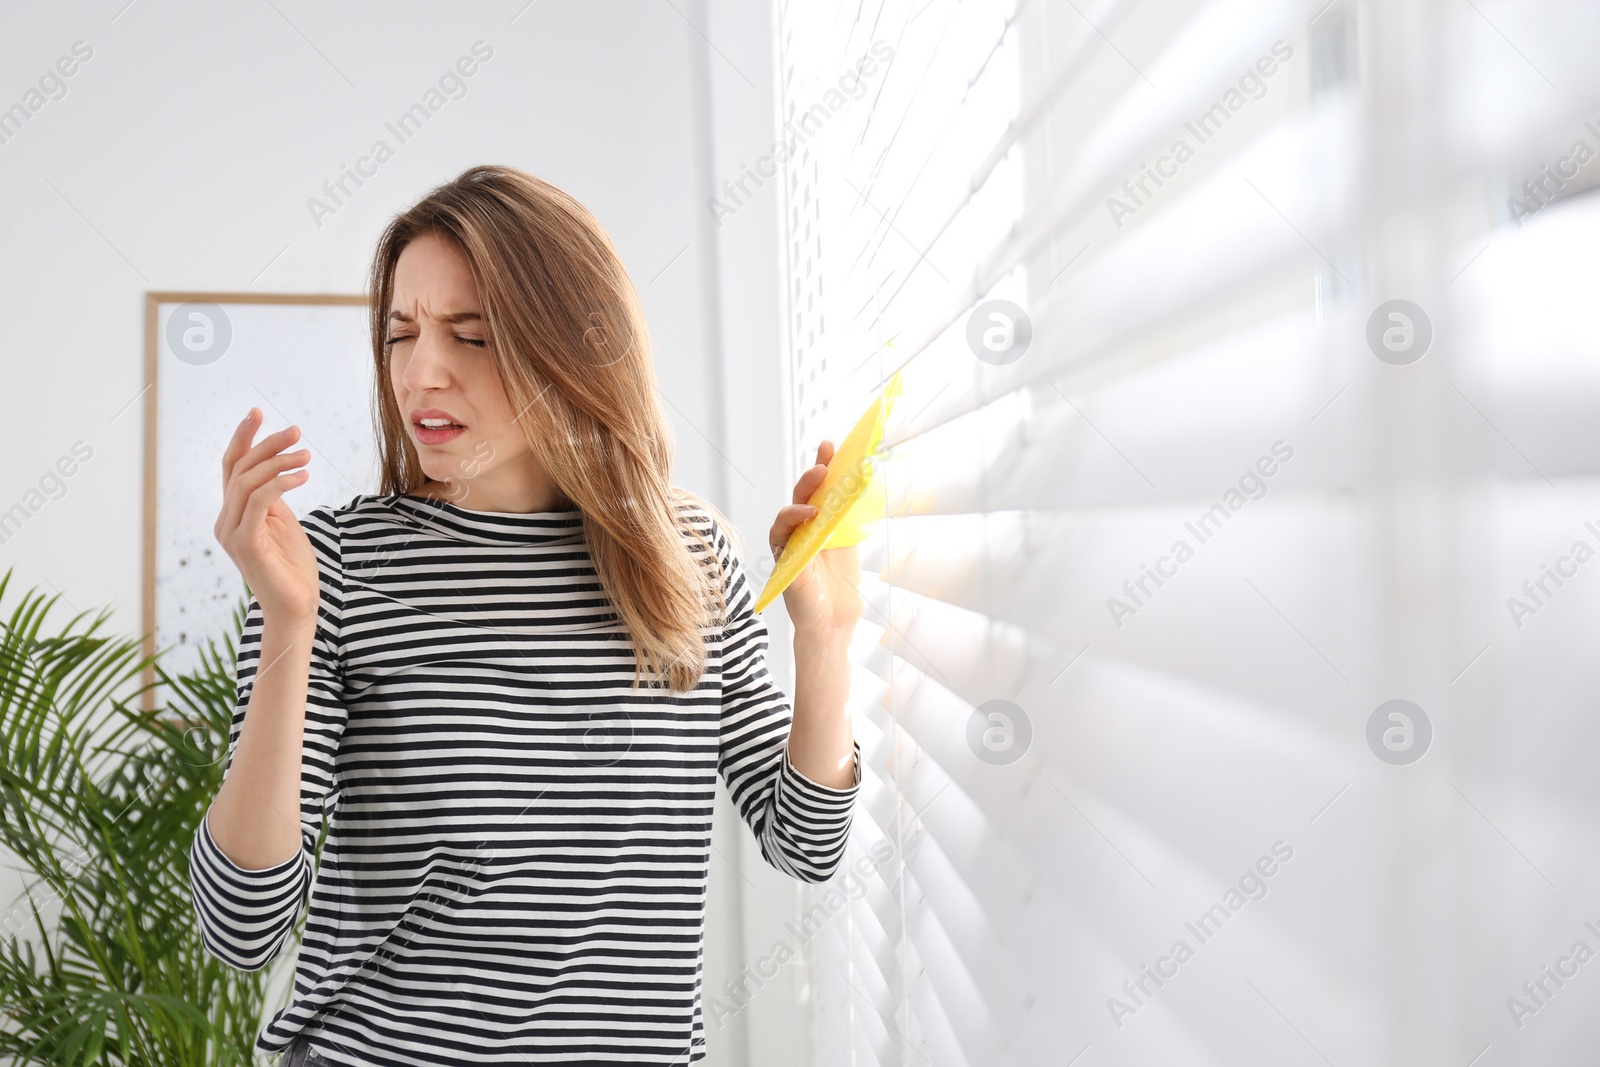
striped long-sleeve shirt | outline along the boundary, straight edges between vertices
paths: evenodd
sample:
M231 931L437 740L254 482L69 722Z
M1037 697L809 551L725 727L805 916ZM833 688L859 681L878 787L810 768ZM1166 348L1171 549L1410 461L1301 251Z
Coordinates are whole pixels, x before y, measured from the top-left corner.
M727 625L702 627L708 664L694 691L633 687L634 654L587 553L580 512L488 513L426 498L360 495L343 507L317 509L302 519L320 565L321 602L310 662L301 783L302 851L275 867L243 869L219 850L203 818L190 851L190 880L203 941L212 954L240 969L259 969L274 959L306 915L290 1003L262 1026L256 1049L277 1053L302 1036L325 1059L340 1064L685 1064L704 1058L701 961L716 779L720 773L768 863L805 882L827 880L842 859L860 780L859 744L853 785L834 789L804 778L787 758L792 705L766 669L767 633L741 560L716 520L698 504L680 503L687 543L704 564L713 549L721 566ZM260 656L261 609L252 601L239 647L237 699L225 771L229 774Z

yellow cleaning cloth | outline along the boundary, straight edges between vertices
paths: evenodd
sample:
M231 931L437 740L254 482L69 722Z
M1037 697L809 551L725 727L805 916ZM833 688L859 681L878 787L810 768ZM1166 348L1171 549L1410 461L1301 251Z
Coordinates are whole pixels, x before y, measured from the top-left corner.
M884 517L888 503L882 482L874 478L875 460L894 399L900 392L900 374L896 372L834 453L823 481L806 502L820 510L793 530L753 609L759 613L800 575L819 550L857 545L868 536L871 526Z

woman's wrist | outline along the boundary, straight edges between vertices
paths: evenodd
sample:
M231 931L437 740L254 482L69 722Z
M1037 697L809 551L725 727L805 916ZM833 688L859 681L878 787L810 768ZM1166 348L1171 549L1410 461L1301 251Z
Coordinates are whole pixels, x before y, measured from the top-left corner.
M263 610L263 639L272 639L281 644L309 644L315 635L317 624L317 613L314 611L308 614L302 613L271 612Z
M821 626L795 625L793 643L796 651L820 652L825 653L835 652L842 653L847 651L853 637L855 627Z
M827 622L794 622L795 644L804 641L810 645L848 645L856 632L856 624L840 625Z

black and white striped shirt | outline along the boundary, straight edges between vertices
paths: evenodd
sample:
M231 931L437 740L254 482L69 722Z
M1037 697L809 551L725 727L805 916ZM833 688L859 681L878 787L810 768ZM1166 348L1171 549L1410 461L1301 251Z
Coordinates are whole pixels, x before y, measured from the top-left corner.
M678 509L717 551L728 605L727 627L703 626L708 665L695 690L633 689L633 650L592 568L579 511L491 514L419 497L362 495L341 508L317 508L302 520L320 563L321 605L310 665L301 790L302 853L276 867L244 870L219 851L203 819L190 852L190 881L204 944L212 954L240 969L260 969L276 956L306 914L291 1003L264 1025L255 1047L280 1052L302 1035L323 1058L338 1064L684 1064L704 1058L701 963L715 786L719 772L769 864L805 882L827 880L841 861L861 780L858 743L854 785L840 790L809 781L786 758L792 704L767 673L767 626L751 609L755 592L725 533L704 508L684 501ZM239 647L237 700L226 766L231 766L260 654L262 612L253 600ZM690 548L705 562L706 549L686 531ZM325 814L327 837L314 864Z

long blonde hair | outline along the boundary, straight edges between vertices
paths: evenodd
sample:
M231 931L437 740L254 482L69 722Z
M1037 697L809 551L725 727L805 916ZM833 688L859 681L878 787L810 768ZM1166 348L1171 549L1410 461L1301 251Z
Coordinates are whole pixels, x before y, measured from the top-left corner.
M408 242L425 233L438 234L461 250L472 270L499 374L530 447L560 493L580 510L588 550L603 589L630 637L635 657L634 689L646 671L678 693L695 688L707 659L700 627L725 624L726 607L717 552L679 510L684 501L702 507L733 540L732 529L717 510L694 493L670 485L674 442L658 397L648 330L638 296L611 241L593 215L574 198L535 176L504 166L471 167L394 218L377 243L370 278L372 340L376 375L374 415L384 495L412 493L427 482L389 383L384 340L398 258ZM707 549L698 564L685 536L686 530Z

